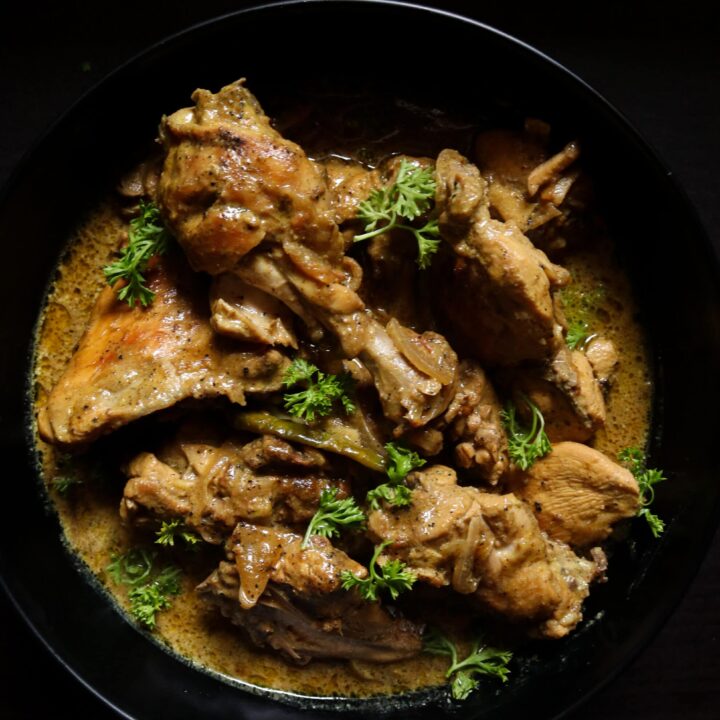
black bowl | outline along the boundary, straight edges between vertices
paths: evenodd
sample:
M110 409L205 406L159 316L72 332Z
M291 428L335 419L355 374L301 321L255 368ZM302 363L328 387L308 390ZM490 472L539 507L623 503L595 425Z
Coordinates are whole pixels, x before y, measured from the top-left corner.
M680 597L697 568L718 520L717 462L707 458L717 427L712 410L719 397L716 367L720 366L720 318L716 259L691 209L663 166L617 112L576 77L536 51L486 26L438 11L390 3L356 2L299 2L247 10L195 28L159 44L103 81L56 124L10 180L0 204L0 235L13 245L16 266L32 269L2 283L3 378L0 425L7 479L4 501L11 510L0 525L0 575L13 601L50 650L77 676L110 705L131 717L299 717L302 708L399 717L436 717L453 712L442 693L430 691L387 700L365 701L300 697L232 684L174 657L129 624L85 574L62 544L59 523L46 504L35 463L30 424L27 379L34 327L55 262L72 228L154 137L159 116L185 104L196 85L213 89L244 75L260 99L288 96L311 76L334 88L366 88L465 113L503 117L540 116L564 135L581 137L586 165L596 181L605 213L633 282L654 353L656 391L650 462L665 469L670 479L658 491L657 508L669 527L658 542L638 523L628 544L612 560L609 583L592 594L585 623L569 638L523 657L507 686L487 686L461 707L467 718L512 717L531 712L538 718L553 717L573 706L619 671L658 629ZM432 44L424 71L398 82L387 66L404 48L392 42L408 31ZM322 28L343 27L342 42L327 40ZM352 51L367 46L369 37L383 39L374 53Z

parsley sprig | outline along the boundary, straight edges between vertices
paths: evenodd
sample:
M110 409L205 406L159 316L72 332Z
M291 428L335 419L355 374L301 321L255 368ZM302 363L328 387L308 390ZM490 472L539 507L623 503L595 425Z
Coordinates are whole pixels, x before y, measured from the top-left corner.
M83 483L83 479L79 475L76 468L73 467L72 460L72 456L66 453L61 453L56 458L55 462L57 474L51 480L52 487L61 495L66 495L72 487Z
M619 452L618 458L633 474L638 484L640 493L640 508L637 515L645 518L654 537L658 537L664 532L665 526L664 522L661 518L650 511L649 507L654 500L656 484L667 480L660 469L647 468L645 455L638 447L627 447Z
M299 418L312 423L320 416L326 416L331 413L335 402L339 401L347 414L355 412L355 404L349 395L352 385L352 379L348 374L336 375L323 373L314 365L303 359L296 358L287 369L283 377L283 386L290 387L301 382L306 384L305 390L284 394L284 404L289 413Z
M432 168L419 168L403 158L400 164L395 182L391 185L374 190L367 199L359 204L357 217L365 223L364 233L355 236L354 242L366 240L396 228L405 230L413 234L418 244L418 265L423 269L429 267L433 256L437 251L440 241L438 222L436 218L430 219L420 229L400 221L404 220L411 222L428 213L434 204L436 185Z
M532 414L531 426L527 428L521 426L517 417L517 410L513 402L508 402L501 412L501 418L508 437L508 445L510 458L515 465L522 470L526 470L538 459L549 453L552 449L551 444L545 430L545 422L542 414L538 407L524 395L522 397Z
M606 294L606 290L603 284L588 290L582 290L575 284L562 289L559 294L562 301L563 308L568 318L568 326L565 340L569 349L574 350L583 346L593 333L591 324L597 320L597 314L604 301Z
M82 484L83 480L76 475L64 474L62 475L57 475L52 478L52 487L61 495L66 495L72 487Z
M446 673L446 678L454 676L451 683L451 690L453 698L457 700L465 700L478 685L477 675L489 675L497 677L503 682L507 681L509 673L508 665L512 657L512 652L489 647L483 644L482 638L478 638L474 641L469 655L459 661L457 648L454 643L436 629L431 629L426 634L423 640L423 650L430 654L450 656L451 664Z
M113 555L106 569L115 584L129 586L128 598L130 602L130 611L137 620L151 630L155 628L157 613L172 605L170 597L181 593L180 580L180 569L172 565L156 566L157 553L143 548L134 548L121 555Z
M130 221L128 244L122 249L120 257L114 262L106 266L103 271L109 285L114 287L118 281L125 280L125 285L116 292L118 299L126 301L131 308L137 303L146 306L151 303L155 295L145 284L144 274L151 256L166 253L169 244L170 236L162 223L159 208L152 202L140 201L140 216Z
M155 543L167 547L174 547L176 539L181 539L188 546L195 546L202 541L194 532L188 531L181 519L174 519L170 521L162 521L160 528L156 533L156 538Z
M409 505L411 501L411 489L403 482L406 477L413 469L424 466L427 462L415 452L403 446L391 442L384 445L388 456L387 460L386 471L390 481L382 484L371 490L367 494L366 499L371 509L376 510L380 509L380 501L384 500L393 506L402 507Z
M308 544L311 536L318 535L329 538L339 536L340 528L353 529L359 529L364 525L365 515L351 496L343 499L337 499L338 487L322 490L318 509L312 518L307 528L302 544L305 548Z
M369 574L367 578L361 579L348 570L344 570L341 574L342 585L343 589L348 590L357 587L363 599L369 602L376 601L381 590L386 590L393 601L398 598L400 593L410 589L418 577L406 567L405 563L397 559L388 561L380 567L377 563L377 559L386 547L391 544L391 541L385 541L376 547L368 568Z
M588 323L582 320L576 320L570 323L569 323L566 336L566 343L569 349L574 350L583 345L590 336L591 332Z

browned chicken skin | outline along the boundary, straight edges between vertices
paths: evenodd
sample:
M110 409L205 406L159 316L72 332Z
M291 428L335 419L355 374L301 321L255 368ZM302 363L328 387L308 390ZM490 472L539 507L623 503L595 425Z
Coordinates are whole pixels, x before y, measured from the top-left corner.
M158 198L169 226L182 245L194 269L216 274L232 270L247 253L265 240L280 243L286 240L296 240L335 260L339 259L342 250L321 174L299 146L283 138L271 125L259 104L241 80L225 87L217 94L197 89L193 95L195 106L178 111L163 120L160 134L166 149L165 163L158 188Z
M85 443L143 416L168 408L187 398L226 397L235 403L244 404L246 393L274 391L280 389L282 375L289 362L279 351L265 348L250 350L217 337L210 326L205 285L199 277L190 272L184 260L175 253L158 259L148 274L149 288L157 294L148 308L131 307L116 298L115 290L109 287L102 291L92 312L88 327L68 367L51 393L46 406L39 412L38 425L41 436L47 441L65 445Z

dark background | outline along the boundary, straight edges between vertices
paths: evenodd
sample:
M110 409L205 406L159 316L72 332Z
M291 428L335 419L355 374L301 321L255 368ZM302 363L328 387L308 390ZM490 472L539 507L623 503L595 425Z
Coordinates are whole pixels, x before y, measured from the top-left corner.
M720 78L720 18L716 9L709 9L706 2L625 2L581 3L562 0L529 3L497 0L491 4L467 2L426 2L475 17L533 45L570 68L614 103L653 145L688 194L720 255ZM70 104L116 66L158 39L199 21L243 7L251 3L211 0L182 6L177 2L128 1L120 3L0 3L0 185L43 130ZM720 711L720 540L717 536L701 569L680 606L655 639L617 679L568 717L572 720L718 720ZM0 719L73 718L108 720L116 717L54 661L0 592ZM432 38L413 38L410 30L399 42L417 44L419 65L445 62L432 53ZM298 28L298 32L311 32L318 42L343 29ZM132 113L132 100L128 98L127 111ZM272 61L271 38L267 60Z

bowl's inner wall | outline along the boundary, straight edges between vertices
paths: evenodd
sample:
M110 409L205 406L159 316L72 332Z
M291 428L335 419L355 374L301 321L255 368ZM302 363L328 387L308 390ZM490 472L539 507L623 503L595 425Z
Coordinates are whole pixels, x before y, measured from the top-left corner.
M662 541L656 543L639 523L631 542L612 559L609 584L594 591L587 614L598 619L563 642L539 645L538 654L518 669L508 689L490 690L466 704L467 717L490 717L501 708L545 718L574 703L614 672L646 641L679 598L696 569L715 524L718 502L717 463L708 459L714 427L711 412L719 394L716 368L720 365L720 308L715 260L693 214L650 152L602 100L559 67L493 31L427 10L368 3L319 2L250 11L198 28L162 44L107 79L68 113L39 146L12 181L0 210L0 235L19 269L0 286L8 319L2 324L2 441L7 461L6 506L17 509L0 527L0 571L19 606L52 648L103 696L129 714L144 717L154 702L168 718L202 713L205 718L221 717L232 707L237 717L258 717L265 704L182 664L142 637L115 612L79 574L59 541L57 521L45 512L27 446L24 417L28 407L20 379L29 371L28 347L47 283L65 240L80 218L151 145L161 115L190 104L189 94L198 86L213 90L242 76L271 115L278 98L291 96L299 86L390 93L452 111L507 121L533 115L550 122L559 137L580 137L585 165L595 179L604 211L634 281L656 363L657 392L652 463L664 468L673 478L659 490L658 513L671 523ZM296 709L277 706L272 717L295 717ZM377 703L374 712L396 712L386 703ZM32 571L42 557L42 572ZM410 47L423 47L416 58Z

